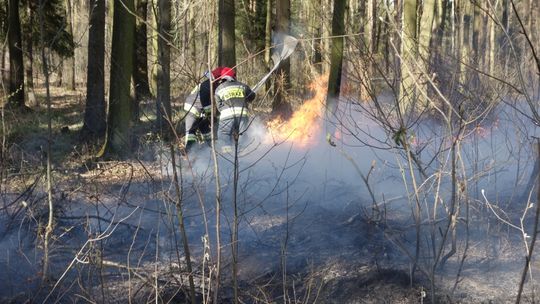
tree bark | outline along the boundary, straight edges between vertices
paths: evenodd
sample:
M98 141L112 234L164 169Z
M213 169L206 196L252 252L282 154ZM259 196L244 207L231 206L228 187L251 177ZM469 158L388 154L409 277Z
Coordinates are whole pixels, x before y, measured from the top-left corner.
M137 13L138 19L136 20L136 24L134 62L135 66L134 69L133 78L135 89L135 96L133 112L133 118L135 122L140 118L139 110L139 103L144 100L151 97L148 74L148 64L147 41L147 26L146 24L148 12L148 0L137 0Z
M21 27L19 12L19 0L8 0L8 39L10 63L9 96L8 101L10 105L19 108L23 108L25 105L24 71L22 44Z
M82 133L83 138L94 138L104 136L106 127L105 79L104 69L105 57L105 25L106 11L105 0L92 0L90 3L90 14L89 27L88 48L87 71L86 98L86 103Z
M422 76L420 80L420 92L419 97L423 106L428 106L428 84L427 79L429 78L431 57L430 47L435 11L435 0L424 0L422 14L420 23L420 27L418 43L419 65L421 70L419 71Z
M264 54L265 62L269 71L272 65L271 60L271 46L272 40L271 42L272 28L272 0L266 0L266 13L265 34L265 52Z
M194 7L190 7L189 9L189 13L190 19L189 23L190 31L189 29L190 45L191 52L190 54L191 58L191 62L195 63L199 60L197 59L198 49L196 35L196 12ZM206 58L208 53L209 52L202 52L204 53L203 57ZM207 62L207 60L201 60L201 62Z
M132 74L133 64L133 55L135 18L130 12L134 11L134 0L114 0L114 9L111 58L108 126L107 139L102 150L98 155L111 154L119 156L124 156L130 151L131 143L131 132L132 110L131 89L130 82Z
M311 19L312 27L314 31L314 39L312 43L313 53L312 59L311 63L314 65L317 72L322 73L322 56L321 52L322 46L322 29L321 31L322 24L321 19L315 15L319 13L316 8L321 7L323 1L319 0L312 0L313 11L313 15Z
M463 84L467 83L469 78L467 74L468 69L467 66L471 61L471 52L473 37L473 9L471 3L467 1L462 1L460 11L461 19L460 32L461 40L459 49L461 50L460 55L461 60L459 64L460 66L460 83Z
M502 14L502 18L501 22L502 22L503 29L507 32L509 31L510 11L509 4L510 0L503 0L503 5L502 10L503 8Z
M290 89L290 59L288 58L281 62L281 64L276 73L277 78L274 84L275 92L276 95L272 103L272 115L276 116L280 116L286 119L292 114L292 109L286 98L287 91ZM277 33L282 34L289 34L290 30L290 0L276 0L276 24L275 28Z
M446 20L448 16L449 11L448 7L449 5L448 1L444 0L437 0L437 12L436 23L437 21L436 30L436 40L434 44L436 48L437 46L440 52L445 49L443 45L444 41L444 37L446 28Z
M76 89L76 68L75 51L74 51L72 56L68 59L68 64L70 69L70 73L69 74L70 78L69 89L73 91L77 90ZM68 24L67 28L70 35L73 37L74 29L74 24L73 11L72 4L73 6L72 0L66 0L66 7Z
M536 50L540 50L540 41L539 36L540 30L539 30L537 25L538 21L536 19L540 17L539 15L540 5L538 1L534 0L530 0L530 9L531 7L530 15L530 19L529 24L531 39L532 40Z
M33 63L34 59L33 48L33 37L31 31L28 31L23 34L25 42L25 52L27 59L27 63L25 64L26 78L26 84L27 98L29 106L38 106L37 99L35 98L33 78ZM32 1L27 1L27 5L28 23L31 29L33 27L35 22L34 13L35 8L32 7L33 3Z
M218 63L220 66L235 67L236 65L235 38L235 4L234 0L219 0L219 39L218 43L219 55Z
M484 28L484 20L481 9L480 9L479 5L475 3L473 6L473 16L474 20L473 24L472 43L472 49L474 53L474 61L480 68L481 58L480 54L484 51L484 39L485 35Z
M330 71L328 83L327 100L327 106L326 108L327 112L334 114L336 110L339 96L340 96L341 78L343 62L344 40L343 36L345 32L344 16L345 14L345 0L334 0L334 5L332 23L332 38ZM336 36L340 36L342 37L334 37Z
M417 94L416 93L414 69L414 66L417 54L416 25L417 27L417 4L416 0L405 0L403 3L402 37L401 44L401 74L400 97L400 108L403 114L412 106L416 99Z
M373 54L375 54L377 49L377 40L376 36L377 32L377 7L376 0L367 0L367 6L366 10L367 14L366 23L367 24L366 29L366 40L369 46L369 51Z
M496 32L495 30L496 26L495 22L492 18L488 18L487 25L489 33L489 50L490 51L486 52L488 68L488 72L492 75L495 71L495 53L497 49L496 42Z
M395 73L396 79L400 79L400 72L401 61L400 52L402 43L401 44L402 37L401 33L402 23L402 16L403 12L402 1L404 0L394 0L394 9L392 13L393 19L395 25L393 28L393 34L391 38L395 45L393 47L397 51L394 51L395 55L394 57L396 68L396 72Z
M272 38L272 6L273 0L266 0L266 4L265 37L265 50L264 55L265 61L267 68L268 72L272 67L271 56L272 48L271 50ZM266 82L265 87L268 92L271 88L271 82Z
M165 135L169 133L164 131L168 128L168 122L171 116L170 87L170 47L169 43L171 39L170 33L171 29L171 4L170 0L159 0L158 4L159 8L159 12L158 21L159 25L158 29L159 33L158 42L158 55L157 88L157 129Z

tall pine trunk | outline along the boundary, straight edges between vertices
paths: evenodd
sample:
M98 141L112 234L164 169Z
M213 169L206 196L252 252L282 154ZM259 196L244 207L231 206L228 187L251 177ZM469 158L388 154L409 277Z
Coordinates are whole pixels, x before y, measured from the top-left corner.
M8 42L10 58L9 97L8 101L13 107L22 108L25 106L24 70L22 44L21 27L19 12L19 0L8 0Z
M376 53L377 47L377 5L376 0L368 0L366 10L367 15L366 22L367 20L367 25L365 29L366 39L369 46L369 52L374 55Z
M272 65L271 60L271 48L272 20L272 0L267 0L266 3L266 9L265 30L265 51L264 55L266 66L267 64L267 69L270 70Z
M108 154L114 154L119 156L123 156L129 153L131 145L131 136L132 106L130 81L132 76L135 18L132 13L134 10L134 0L114 0L114 8L111 61L109 104L107 139L99 155Z
M91 0L90 5L89 36L88 41L88 48L87 71L86 103L82 133L83 137L88 138L102 137L105 133L106 127L105 78L104 67L105 59L105 25L106 11L105 0Z
M27 59L25 66L26 74L26 88L29 106L38 106L37 100L35 97L33 78L33 64L34 58L33 37L31 31L26 31L23 35L25 42L25 52ZM34 15L35 8L33 6L33 1L27 1L27 5L28 23L30 26L30 28L33 28L35 20Z
M146 26L148 11L148 0L137 0L137 13L138 19L136 20L136 24L134 62L135 66L133 70L133 77L135 89L135 96L133 112L133 118L135 122L140 118L139 110L139 103L144 100L151 97L148 74L147 31L147 24Z
M159 26L158 49L157 92L157 129L165 134L164 130L168 128L168 121L171 116L170 87L170 48L169 43L171 40L170 32L171 28L171 2L168 0L159 0L158 5L159 9L158 22Z
M435 0L424 0L419 32L418 47L419 61L421 80L420 78L419 97L422 105L428 107L428 84L427 80L429 77L431 57L430 45L434 20L435 8Z
M404 113L413 106L417 96L416 91L414 69L417 53L416 31L417 21L417 4L416 0L405 0L403 3L403 10L401 50L401 74L400 97L400 108L403 114Z
M68 59L68 65L70 70L69 77L70 75L69 85L69 89L73 91L76 90L76 64L75 51L74 51L72 56ZM69 24L68 23L67 29L70 35L73 37L74 29L74 22L73 13L74 13L72 0L66 0L67 19Z
M487 24L489 36L489 50L486 54L487 58L488 70L489 74L493 75L494 72L495 74L495 68L496 52L498 48L496 36L496 24L495 20L492 19L494 18L488 18Z
M468 65L472 62L471 53L472 44L473 36L473 11L472 4L468 1L464 1L461 3L460 16L461 20L460 29L460 57L460 83L464 84L468 83L469 79L468 74Z
M322 5L321 0L312 0L312 8L311 10L313 15L310 21L314 32L313 34L315 39L312 42L313 55L311 62L314 65L317 72L322 73L322 53L321 55L322 47L321 37L322 35L322 23L321 19L317 17L317 12L316 8L320 7Z
M341 78L343 62L344 40L342 36L345 32L344 15L345 17L345 0L334 0L334 5L332 23L332 36L341 36L332 38L331 47L331 63L328 83L327 100L327 110L333 114L337 108L337 104L340 93L341 83Z
M219 52L219 57L218 64L221 66L236 67L235 35L235 0L219 0L219 40L218 44Z
M274 85L276 95L272 103L272 115L278 115L287 118L291 115L292 109L286 98L286 94L290 87L290 59L288 58L281 62L276 74L278 78ZM290 30L290 0L276 0L276 24L275 29L278 34L289 34Z

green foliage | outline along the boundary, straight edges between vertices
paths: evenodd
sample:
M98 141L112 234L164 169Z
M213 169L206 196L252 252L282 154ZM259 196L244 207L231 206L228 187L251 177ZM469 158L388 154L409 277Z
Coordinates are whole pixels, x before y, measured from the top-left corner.
M63 0L51 0L43 1L44 7L43 6L44 19L44 46L50 49L62 57L73 57L75 45L72 35L68 31L68 22L66 10ZM23 35L31 34L34 45L40 45L40 21L39 17L40 11L40 0L23 0L21 4L25 7L29 6L31 13L26 9L20 9Z

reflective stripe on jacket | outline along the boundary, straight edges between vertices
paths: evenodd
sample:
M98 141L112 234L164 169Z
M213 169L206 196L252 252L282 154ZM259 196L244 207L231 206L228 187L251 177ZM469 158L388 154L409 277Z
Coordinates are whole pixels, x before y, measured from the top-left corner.
M197 117L199 117L201 116L201 112L192 104L184 103L184 110L187 112L191 113Z
M228 119L234 117L241 117L243 116L248 117L249 115L248 111L246 107L232 107L228 108L224 108L220 113L220 119Z
M186 143L191 142L197 141L197 137L196 134L186 134L185 139L185 141Z

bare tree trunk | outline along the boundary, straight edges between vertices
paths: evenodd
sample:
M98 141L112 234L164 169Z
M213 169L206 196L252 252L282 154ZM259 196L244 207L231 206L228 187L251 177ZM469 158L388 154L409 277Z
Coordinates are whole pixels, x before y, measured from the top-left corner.
M402 28L402 21L403 9L402 0L394 0L393 20L395 25L393 29L393 35L392 40L395 44L394 59L395 70L394 74L395 79L393 82L396 86L400 85L401 79L401 54L400 56L402 45L402 34L401 36Z
M198 61L197 57L198 51L196 35L195 28L196 28L195 24L195 9L196 8L192 7L188 10L190 10L190 27L189 36L191 40L191 46L190 44L191 52L191 61L195 63L196 62ZM204 60L200 61L203 62L207 62Z
M435 0L435 11L434 30L437 31L444 24L446 20L445 17L446 5L446 1L444 0Z
M417 6L416 0L405 0L403 4L403 12L401 50L401 75L400 98L400 108L404 114L414 103L416 99L415 75L413 75L415 60L416 62L417 49L416 36L417 14L416 8Z
M271 52L272 52L271 48L272 22L272 0L266 0L267 7L266 8L266 14L265 35L265 51L264 55L266 66L267 64L267 69L270 70L272 65L271 60Z
M472 37L473 15L472 6L469 1L464 1L461 3L460 12L461 21L460 28L460 33L461 38L460 47L461 52L460 53L461 62L460 63L460 83L465 84L468 80L467 66L471 61L470 54L472 42Z
M474 59L477 64L479 68L485 69L485 57L483 55L486 50L486 38L487 22L486 17L481 8L478 4L474 4L474 20L473 37L473 41Z
M420 72L421 77L420 79L419 96L421 105L427 107L428 105L428 81L431 58L430 45L432 34L435 10L435 0L424 0L422 14L420 22L420 26L418 42L418 48Z
M37 99L35 98L33 78L33 63L34 59L33 48L33 39L32 34L29 30L28 32L24 33L24 38L26 46L26 50L27 62L25 66L26 74L26 85L28 101L29 106L38 106ZM27 6L28 22L31 28L33 28L35 20L34 19L34 13L35 8L32 7L33 1L27 1Z
M219 40L218 44L219 52L218 50L219 57L218 64L221 66L236 67L235 35L235 0L219 0Z
M343 0L334 0L334 6L332 22L332 38L331 61L330 73L328 82L327 101L326 111L330 114L335 114L340 93L341 83L341 78L343 62L344 40L343 36L345 32L344 18L345 10L345 4Z
M5 88L6 84L9 80L8 79L8 73L6 73L7 69L6 70L7 46L4 42L4 44L2 44L2 53L0 74L1 80L0 78L0 83L2 86L2 88Z
M136 6L138 19L136 20L136 24L134 62L135 66L133 70L133 78L135 89L135 94L133 114L133 120L136 121L140 118L139 107L139 103L144 100L151 97L148 74L147 31L148 2L147 0L138 0Z
M151 62L151 65L149 73L149 87L152 95L157 96L158 85L157 84L157 73L159 61L158 42L159 37L154 29L149 36L150 42L150 54L146 55L150 57L149 62ZM150 8L150 15L146 17L148 17L148 21L151 28L156 29L158 28L158 17L156 13L158 9L157 8L157 2L153 0L148 0L149 10ZM195 26L192 23L192 29L194 30ZM194 63L197 60L193 60ZM193 35L192 38L193 41Z
M8 40L10 64L10 74L9 97L8 102L13 106L19 108L23 108L25 105L24 71L22 45L21 26L19 14L19 0L8 0Z
M539 9L540 11L540 5L539 1L534 0L530 0L530 19L529 24L531 39L531 41L533 41L534 46L536 50L540 50L540 41L539 36L540 30L538 27L538 23L537 18L539 18L540 16Z
M81 133L84 138L92 138L104 136L106 129L106 115L105 92L105 75L104 71L105 67L105 23L106 13L105 0L91 0L90 5L88 48L87 69L86 103L83 127Z
M385 71L388 76L390 73L391 62L390 53L391 55L390 47L391 33L392 33L390 24L390 11L389 13L388 11L384 13L385 17L385 19L383 23L384 27L384 38L385 36L384 45L384 51L385 67Z
M158 79L157 84L157 128L164 136L170 132L165 132L165 129L169 129L169 121L171 117L170 84L170 45L171 37L170 33L171 29L171 4L170 0L159 0L158 4L159 8L158 22L159 26L158 29L159 33L158 42L158 62L159 60L157 75Z
M333 0L320 0L320 5L318 9L317 7L318 13L318 17L321 23L321 37L327 37L331 36L331 26L327 26L327 20L331 20L332 12L332 6ZM322 73L325 74L329 72L330 65L327 54L331 54L331 46L330 48L331 39L321 39L321 51Z
M371 54L375 54L377 49L377 5L376 0L368 0L367 5L366 12L367 12L365 36L369 46L369 51Z
M134 0L115 0L114 4L113 31L111 57L108 128L106 142L98 155L111 154L123 156L129 153L131 144L131 135L132 105L130 80L131 80L133 65L133 55L135 18L130 12L134 11Z
M272 115L279 116L286 118L290 117L292 110L291 105L287 102L286 95L288 90L290 90L290 59L288 58L281 62L280 66L277 70L277 77L274 86L276 95L272 103ZM290 30L290 0L276 0L276 32L282 34L289 34Z
M510 58L510 43L511 45L510 37L512 36L510 24L510 20L512 15L510 5L510 0L503 0L502 3L502 18L501 20L503 29L505 33L500 34L499 42L501 47L501 57L503 64L503 75L508 75L508 71Z
M68 59L68 65L70 69L70 78L69 89L73 91L77 90L76 89L76 64L75 51L74 51L72 56ZM73 26L74 20L73 15L72 0L66 0L67 19L69 23L67 27L69 33L73 38L74 28L74 24Z
M509 18L510 10L509 6L510 0L502 0L503 5L502 10L503 8L502 14L502 18L501 20L503 28L507 33L509 31L510 17Z
M321 12L317 8L321 7L322 3L322 0L311 0L310 11L311 15L309 21L313 30L313 37L316 38L312 40L312 45L313 53L311 63L315 66L315 70L320 73L322 73L322 56L321 52L322 46L322 30L321 28L323 23L320 17Z
M492 18L488 18L489 43L489 51L485 54L489 57L487 58L488 66L488 73L492 75L495 71L495 62L497 46L496 43L496 33L495 29L496 25L494 20ZM496 7L493 8L496 9Z

